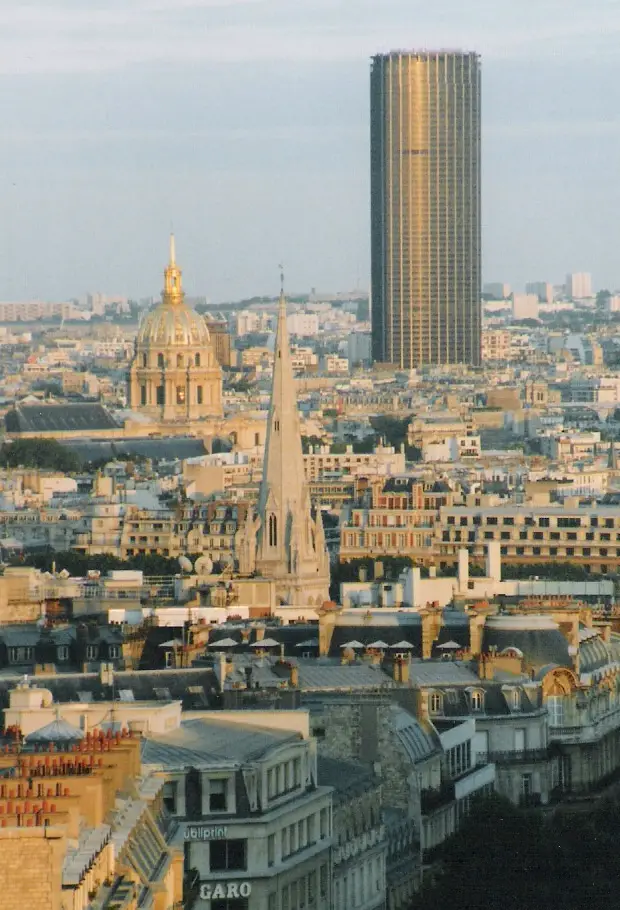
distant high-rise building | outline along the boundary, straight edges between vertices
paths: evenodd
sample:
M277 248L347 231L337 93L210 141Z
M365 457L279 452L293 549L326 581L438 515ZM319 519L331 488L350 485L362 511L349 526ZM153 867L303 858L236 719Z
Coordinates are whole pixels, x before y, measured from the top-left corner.
M538 296L539 302L549 304L553 302L554 296L554 291L552 283L541 281L536 282L530 282L526 284L526 294Z
M584 299L592 297L592 279L590 273L574 273L567 275L566 283L566 292L568 296L573 299Z
M474 52L395 52L373 57L371 72L371 179L372 315L373 359L410 369L425 364L480 363L481 220L480 215L480 59Z
M497 300L508 299L511 295L511 288L509 284L501 282L486 282L483 287L483 293L487 296Z

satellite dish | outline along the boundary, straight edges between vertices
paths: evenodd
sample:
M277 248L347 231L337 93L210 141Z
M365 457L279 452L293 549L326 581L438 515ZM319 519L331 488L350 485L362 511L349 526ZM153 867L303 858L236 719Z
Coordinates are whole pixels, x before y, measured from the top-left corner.
M178 562L182 571L182 572L193 573L193 565L191 561L186 556L182 555L178 558Z
M213 568L213 562L208 556L204 555L197 559L194 568L196 573L200 576L206 576L211 575Z

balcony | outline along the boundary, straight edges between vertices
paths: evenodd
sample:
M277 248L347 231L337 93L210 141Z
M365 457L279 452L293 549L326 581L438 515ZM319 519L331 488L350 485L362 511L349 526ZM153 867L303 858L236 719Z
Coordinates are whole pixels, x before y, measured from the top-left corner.
M550 741L565 744L580 744L597 742L610 732L620 729L620 707L617 707L595 719L585 719L583 724L549 726Z
M541 762L551 758L551 751L547 748L535 749L515 751L502 751L488 752L486 758L480 758L484 764L491 762L501 764L515 764Z
M454 801L455 797L455 784L453 781L443 782L440 788L421 790L421 810L423 814L427 814Z

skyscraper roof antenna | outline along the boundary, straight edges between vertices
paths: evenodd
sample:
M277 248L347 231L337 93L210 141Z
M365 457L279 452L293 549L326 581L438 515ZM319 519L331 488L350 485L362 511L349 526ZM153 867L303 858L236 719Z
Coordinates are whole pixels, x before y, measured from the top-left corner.
M284 268L282 264L279 264L278 268L280 269L280 294L282 298L284 295Z

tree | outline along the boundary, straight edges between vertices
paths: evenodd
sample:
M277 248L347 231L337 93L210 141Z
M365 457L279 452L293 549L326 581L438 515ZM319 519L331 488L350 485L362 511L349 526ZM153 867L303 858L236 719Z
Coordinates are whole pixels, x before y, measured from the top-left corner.
M561 906L565 910L584 910L597 907L620 907L615 879L610 870L615 869L620 822L618 799L603 802L594 808L575 814L563 809L549 816L533 810L517 808L501 797L493 796L476 802L458 832L438 849L434 858L439 860L437 876L414 899L410 910L447 906L452 910L544 910Z
M62 445L57 440L34 437L36 438L19 439L4 443L0 448L0 464L5 467L27 467L56 470L65 473L77 472L81 466L80 459L74 452Z

